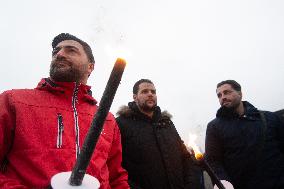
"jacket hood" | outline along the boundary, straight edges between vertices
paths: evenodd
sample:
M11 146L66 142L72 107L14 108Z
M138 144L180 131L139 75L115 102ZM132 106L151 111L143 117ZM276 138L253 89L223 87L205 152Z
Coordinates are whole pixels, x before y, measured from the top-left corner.
M223 117L232 118L239 117L238 113L236 112L235 111L235 110L224 107L220 107L222 108L219 108L216 114L216 117ZM253 105L246 101L242 101L242 102L244 106L244 115L249 115L247 116L258 114L259 112Z
M70 93L72 94L76 85L76 83L74 82L55 82L50 79L50 78L43 78L38 84L36 88L36 89L41 90L45 90L56 93ZM78 86L78 90L83 93L83 99L93 104L96 104L97 102L92 96L92 94L91 87L87 85L83 84L79 84Z
M141 113L137 106L135 102L133 101L128 103L128 106L125 105L120 107L117 113L115 114L118 116L129 117L136 116L140 116L138 115L145 117L147 116L142 113ZM172 115L167 111L161 111L159 106L156 106L154 111L154 115L153 118L155 117L159 117L171 119L172 117Z

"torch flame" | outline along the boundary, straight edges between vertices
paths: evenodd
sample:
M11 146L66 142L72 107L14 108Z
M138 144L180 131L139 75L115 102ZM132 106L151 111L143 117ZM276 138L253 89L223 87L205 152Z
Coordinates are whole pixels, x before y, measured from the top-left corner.
M202 160L203 158L203 154L202 154L200 149L196 143L195 140L197 139L197 135L195 134L189 134L188 146L190 146L193 150L194 151L196 160Z
M116 63L122 64L126 64L126 63L125 59L117 57L119 58L116 59Z

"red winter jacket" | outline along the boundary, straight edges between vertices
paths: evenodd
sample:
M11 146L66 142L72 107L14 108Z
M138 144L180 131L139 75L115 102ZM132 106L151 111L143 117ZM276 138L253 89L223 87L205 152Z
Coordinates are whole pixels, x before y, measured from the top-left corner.
M84 141L87 132L91 124L94 114L97 109L96 102L90 95L90 87L82 84L77 86L75 83L53 83L48 79L42 79L36 89L23 89L6 91L0 95L0 162L2 169L0 173L0 188L46 188L50 183L51 177L60 172L71 171L75 163L77 154ZM112 114L109 113L92 157L87 173L96 177L99 181L101 185L100 189L120 189L129 188L127 181L128 178L127 173L121 166L122 157L121 150L120 132Z

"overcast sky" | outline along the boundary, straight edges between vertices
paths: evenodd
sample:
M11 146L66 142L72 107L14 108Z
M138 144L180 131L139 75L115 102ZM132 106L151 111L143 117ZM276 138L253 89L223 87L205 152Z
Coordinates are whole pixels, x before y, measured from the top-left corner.
M284 90L283 86L284 78L284 1L280 0L149 0L84 0L80 1L70 0L66 1L54 0L43 1L37 0L16 1L12 0L0 0L0 46L1 58L0 81L0 92L14 88L34 88L42 77L48 77L51 57L51 40L59 33L66 32L76 35L89 43L93 50L96 62L95 69L88 82L93 88L93 93L96 99L100 100L116 57L125 58L128 63L113 103L111 111L115 114L120 106L132 100L132 85L141 78L150 78L155 84L157 89L158 103L162 110L168 110L173 116L173 120L182 139L187 142L189 132L199 134L198 143L203 149L205 132L207 123L215 117L215 113L219 106L215 91L217 82L228 79L235 79L242 85L244 99L249 101L260 109L275 111L284 108Z

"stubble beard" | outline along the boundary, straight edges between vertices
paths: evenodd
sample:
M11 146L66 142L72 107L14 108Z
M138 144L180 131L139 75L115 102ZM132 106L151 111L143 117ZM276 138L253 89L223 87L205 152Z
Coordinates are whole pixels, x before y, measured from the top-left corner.
M149 106L148 107L147 102L141 103L142 102L138 102L139 107L142 111L147 112L154 112L155 109L157 105L156 101L155 104L153 106Z
M225 109L228 111L233 112L237 112L237 110L241 103L241 101L237 102L233 102L230 106L222 106L224 110Z
M75 68L74 68L70 63L68 68L66 68L67 64L65 67L63 67L55 62L59 60L56 60L51 62L49 74L51 79L55 81L62 82L78 82L82 78L82 74L81 71Z

